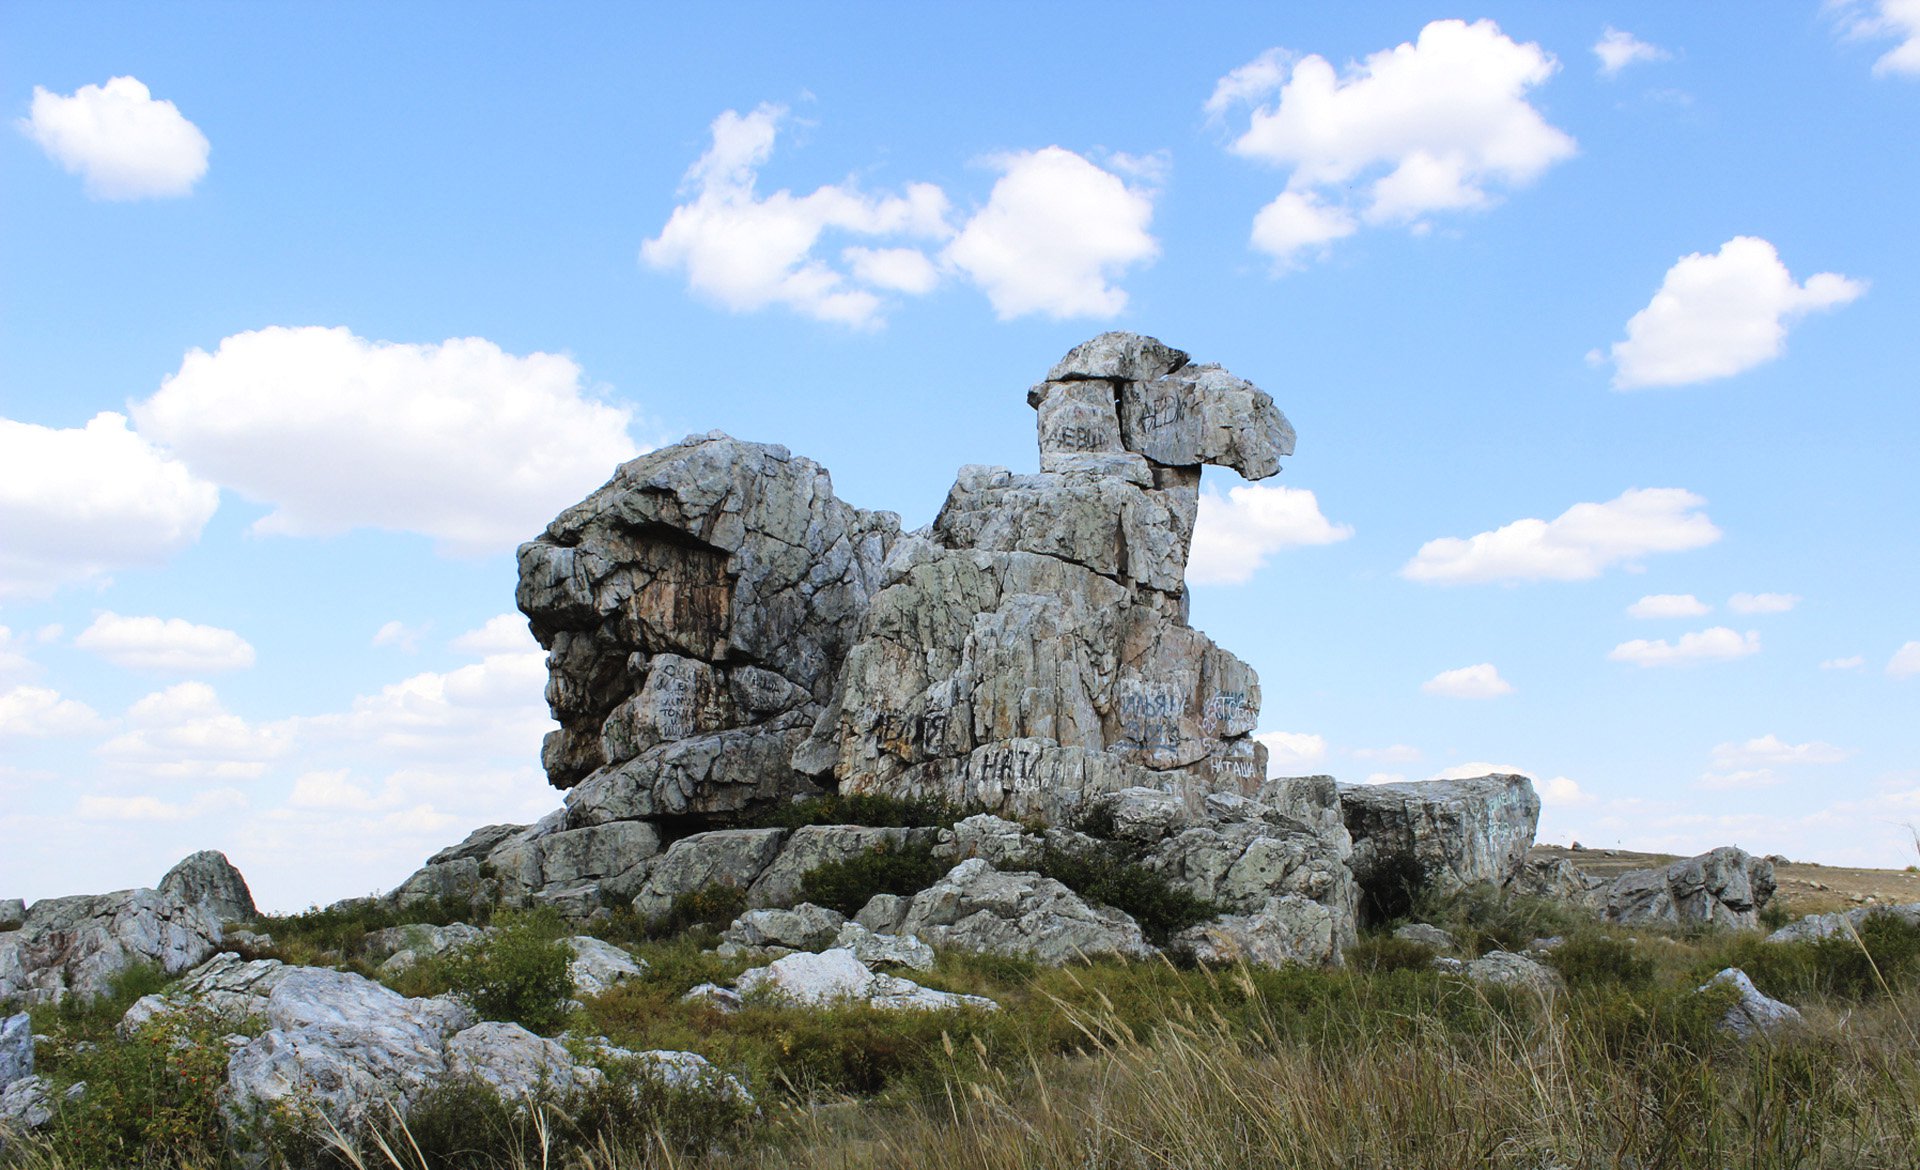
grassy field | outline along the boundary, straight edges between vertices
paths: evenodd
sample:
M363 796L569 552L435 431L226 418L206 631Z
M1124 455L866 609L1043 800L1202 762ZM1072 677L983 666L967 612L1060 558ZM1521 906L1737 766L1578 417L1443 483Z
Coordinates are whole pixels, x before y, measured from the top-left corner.
M1627 1168L1920 1167L1920 931L1876 921L1858 939L1769 946L1752 934L1629 932L1578 921L1552 905L1481 897L1426 909L1475 951L1518 947L1542 933L1570 940L1550 957L1568 984L1558 995L1478 986L1428 968L1432 951L1379 934L1362 940L1343 971L1181 968L1167 962L1102 962L1049 970L1013 960L944 954L925 984L994 997L1000 1012L892 1013L853 1007L804 1011L761 1002L729 1015L679 999L695 983L732 977L746 964L705 954L706 927L664 940L614 932L650 965L648 977L589 1001L565 1025L627 1047L697 1050L751 1085L759 1107L735 1111L658 1090L514 1110L471 1089L449 1089L353 1152L310 1145L286 1153L343 1165L425 1167L1135 1167ZM160 985L151 973L134 973L109 1002L38 1011L43 1073L90 1087L44 1138L17 1143L0 1162L40 1170L101 1166L222 1167L216 1096L224 1058L190 1019L133 1043L115 1043L111 1027L132 997ZM1744 1045L1716 1029L1727 999L1695 989L1726 965L1743 967L1763 990L1802 1008L1807 1022L1773 1040ZM385 922L312 914L268 923L286 956L368 968L355 933ZM409 995L442 991L461 975L457 964L427 964L393 980ZM509 930L542 937L560 933L556 920L504 918Z

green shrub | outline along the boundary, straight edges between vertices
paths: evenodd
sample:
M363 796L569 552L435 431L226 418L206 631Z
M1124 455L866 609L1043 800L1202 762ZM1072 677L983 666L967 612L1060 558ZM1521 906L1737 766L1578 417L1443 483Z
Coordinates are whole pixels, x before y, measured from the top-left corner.
M469 1001L484 1019L515 1022L540 1035L556 1032L565 1020L574 985L569 968L573 952L561 936L567 927L551 909L531 912L506 912L496 921L497 931L489 937L459 949L440 962L439 969L449 988Z
M653 939L670 938L697 928L722 929L746 909L747 894L745 888L723 883L715 883L676 896L665 914L644 926L644 936Z
M1170 883L1164 876L1137 863L1133 849L1124 843L1096 840L1093 845L1079 848L1045 847L1036 868L1043 876L1055 879L1085 899L1118 909L1132 916L1150 942L1163 946L1181 930L1214 917L1220 912L1212 903Z
M913 895L935 883L949 869L949 864L933 857L931 844L895 845L883 842L875 848L844 860L825 863L807 872L801 879L801 899L853 917L876 894Z
M1547 962L1558 971L1571 988L1611 986L1641 988L1652 984L1655 974L1655 963L1631 943L1605 935L1588 933L1571 936L1547 955Z
M817 825L857 825L873 827L946 827L978 810L962 808L939 800L902 798L879 794L829 794L779 805L755 817L751 823L756 827L792 829Z
M123 1041L108 1039L78 1049L62 1062L60 1082L86 1081L86 1091L77 1101L63 1102L50 1127L49 1141L72 1164L88 1166L146 1165L155 1150L177 1155L197 1154L213 1161L220 1147L218 1095L226 1079L227 1050L219 1037L231 1030L213 1015L195 1009L158 1015Z
M1758 912L1757 920L1761 928L1770 933L1784 927L1793 919L1782 900L1775 899L1771 901Z
M1441 895L1428 890L1417 899L1412 909L1415 918L1448 929L1462 949L1475 956L1493 948L1516 952L1525 950L1535 938L1557 935L1565 936L1593 928L1595 916L1558 900L1504 892L1489 883L1480 883Z
M1388 935L1375 935L1363 938L1345 950L1344 956L1347 966L1356 971L1369 973L1400 970L1422 970L1431 968L1436 951L1429 945Z

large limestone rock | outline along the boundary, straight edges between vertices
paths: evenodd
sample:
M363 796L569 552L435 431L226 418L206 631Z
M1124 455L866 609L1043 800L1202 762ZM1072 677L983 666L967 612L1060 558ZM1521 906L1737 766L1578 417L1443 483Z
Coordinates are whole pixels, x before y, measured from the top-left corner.
M495 825L477 830L461 843L439 852L386 897L400 907L427 901L457 904L501 903L519 907L550 905L574 916L583 916L606 902L630 899L645 873L645 863L661 851L661 835L655 826L643 821L616 821L569 828L566 810L558 810L533 826Z
M1089 904L1059 882L1033 873L996 871L985 859L975 858L956 865L938 883L914 897L894 933L910 934L934 946L1028 958L1055 965L1083 957L1111 955L1144 959L1154 953L1135 921L1120 910Z
M1842 912L1832 912L1808 915L1779 928L1767 936L1766 941L1772 943L1785 943L1835 938L1856 939L1870 918L1880 915L1898 919L1910 926L1920 928L1920 902L1903 905L1861 906Z
M0 1017L0 1091L16 1081L34 1074L34 1044L30 1017L26 1012L7 1017Z
M579 823L671 816L722 816L757 808L805 786L786 761L826 702L900 524L894 514L863 511L835 498L826 470L780 447L744 442L714 432L656 451L622 465L608 484L559 516L541 536L521 547L518 603L550 656L549 704L562 729L550 735L542 754L551 782L568 790Z
M0 933L0 1003L15 998L29 1004L58 1001L70 993L89 998L108 992L114 979L136 963L153 963L169 974L178 974L200 963L216 951L230 914L251 903L243 880L219 854L196 854L167 875L162 888L44 899L31 905L19 930Z
M788 831L780 829L713 830L678 840L648 866L631 904L642 921L653 921L668 913L677 898L716 886L746 891L777 858Z
M849 949L833 949L818 953L801 952L785 956L767 966L746 971L736 980L735 989L742 997L761 996L797 1006L816 1007L855 1003L887 1010L997 1010L998 1004L984 997L933 990L902 977L873 972Z
M1758 926L1758 915L1776 890L1772 863L1729 845L1661 868L1631 871L1616 878L1606 892L1605 915L1608 920L1624 924L1658 923L1678 925L1708 925L1750 930Z
M1296 893L1270 897L1252 913L1223 915L1182 932L1172 940L1173 947L1205 963L1225 964L1243 961L1264 966L1340 966L1343 947L1351 942L1351 919L1339 920L1328 906Z
M1504 886L1520 872L1536 831L1541 802L1526 776L1505 774L1466 779L1339 787L1340 802L1353 845L1351 868L1363 887L1380 874L1418 874L1428 889L1444 894L1482 883Z

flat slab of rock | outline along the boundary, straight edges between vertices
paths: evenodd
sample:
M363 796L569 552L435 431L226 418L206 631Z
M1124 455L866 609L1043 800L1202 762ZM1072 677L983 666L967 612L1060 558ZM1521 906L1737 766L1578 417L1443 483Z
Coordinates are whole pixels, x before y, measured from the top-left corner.
M745 971L734 984L742 996L762 995L799 1006L818 1007L855 1003L888 1010L949 1010L962 1009L997 1010L997 1003L984 997L936 991L904 978L872 972L850 949L832 949L819 953L795 953L774 961L771 965Z
M1396 928L1392 933L1395 938L1431 947L1439 951L1449 951L1455 949L1456 941L1450 933L1438 927L1423 923L1408 923Z
M1295 893L1270 897L1255 913L1224 915L1185 930L1172 940L1175 949L1184 949L1199 961L1215 965L1241 962L1274 967L1291 965L1338 966L1341 962L1341 948L1332 912L1325 905Z

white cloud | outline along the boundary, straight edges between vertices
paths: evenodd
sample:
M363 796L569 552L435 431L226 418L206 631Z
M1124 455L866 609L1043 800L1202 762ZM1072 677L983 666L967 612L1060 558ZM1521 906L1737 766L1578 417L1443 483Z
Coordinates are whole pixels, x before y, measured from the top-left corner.
M1853 656L1841 657L1824 660L1818 665L1821 670L1844 670L1857 669L1865 665L1865 658L1862 654Z
M1649 305L1628 320L1625 339L1611 345L1615 389L1686 385L1734 375L1776 358L1783 352L1789 323L1808 313L1843 306L1866 292L1866 284L1835 273L1818 273L1797 285L1770 242L1756 237L1740 236L1727 241L1715 255L1692 253L1670 267Z
M430 625L410 626L396 619L384 623L373 635L370 644L375 647L395 647L406 653L413 653L418 649L420 642Z
M193 543L218 506L219 490L130 430L121 414L103 411L81 428L56 429L0 418L0 532L0 595L42 595L61 585L86 581L120 568L157 565L173 553Z
M1890 659L1885 669L1888 675L1898 678L1909 677L1920 673L1920 641L1909 641L1901 646Z
M1421 759L1424 754L1416 747L1404 744L1396 744L1381 748L1362 748L1354 750L1350 753L1355 759L1385 763L1400 763L1415 762Z
M1427 542L1401 570L1401 576L1420 582L1450 584L1500 581L1587 580L1616 564L1631 566L1650 553L1692 550L1715 542L1721 534L1701 509L1707 501L1681 488L1630 489L1610 502L1577 504L1553 520L1523 519L1467 539L1441 538Z
M1197 584L1242 584L1249 580L1271 555L1289 548L1336 543L1354 535L1349 525L1331 523L1322 513L1313 490L1251 484L1232 487L1224 496L1211 489L1202 490L1198 499L1198 513L1190 550L1187 578Z
M1422 691L1428 694L1457 699L1483 699L1496 697L1512 693L1514 689L1508 681L1502 678L1492 663L1482 663L1439 673L1421 686Z
M983 208L969 220L943 254L944 261L967 275L986 294L1000 320L1038 313L1055 319L1112 316L1125 309L1128 294L1114 284L1127 269L1157 256L1160 246L1148 230L1153 212L1153 191L1132 185L1071 151L1051 145L1040 150L1006 155L993 161L1002 173Z
M1300 770L1319 764L1327 755L1327 744L1325 738L1317 734L1278 732L1259 733L1254 738L1268 749L1269 775L1298 775Z
M1789 612L1803 599L1797 594L1770 593L1751 594L1743 592L1734 594L1729 600L1728 605L1733 612L1744 614L1769 614Z
M1819 741L1796 744L1786 743L1772 733L1742 743L1728 742L1717 745L1712 752L1713 766L1720 769L1754 765L1778 766L1800 764L1826 764L1842 762L1854 754L1850 750Z
M1424 26L1416 41L1372 54L1342 74L1318 54L1295 58L1275 49L1221 78L1205 108L1216 119L1241 106L1252 106L1247 128L1230 146L1240 156L1291 169L1286 189L1256 217L1252 243L1284 265L1303 252L1354 232L1359 223L1424 225L1430 213L1483 208L1497 201L1499 189L1520 187L1576 151L1573 139L1548 123L1527 99L1558 68L1554 58L1537 45L1514 43L1491 21L1439 20Z
M517 357L478 337L421 345L366 341L344 328L274 327L228 336L213 354L195 348L152 397L132 408L141 433L167 444L199 473L274 508L253 527L262 534L322 535L362 526L426 534L450 551L473 554L509 549L538 532L557 511L606 481L616 464L637 453L627 430L630 411L593 400L582 385L580 369L568 356L543 353Z
M89 794L80 798L74 812L81 820L131 822L177 822L215 813L245 808L249 802L244 794L233 788L219 788L201 792L186 802L168 802L152 796L119 797Z
M1899 43L1876 60L1873 71L1877 75L1902 74L1920 76L1920 0L1869 0L1865 3L1843 1L1835 5L1846 14L1850 36L1878 39L1896 39Z
M293 729L287 724L254 724L227 710L209 684L190 680L148 695L135 702L126 713L130 730L103 743L95 753L118 769L169 779L212 778L230 780L259 778L268 763L286 754L293 745Z
M64 699L53 689L37 686L19 686L0 694L0 738L43 738L82 735L100 730L106 724L93 709L76 700Z
M1406 776L1401 773L1374 772L1369 774L1363 779L1362 783L1371 785L1401 783L1406 781Z
M1640 40L1632 34L1609 26L1604 31L1600 39L1593 47L1593 51L1600 61L1600 75L1611 78L1616 76L1631 64L1657 62L1671 59L1671 54L1659 46Z
M1537 791L1544 805L1577 805L1593 803L1597 798L1583 790L1575 780L1565 776L1555 776L1537 785Z
M1763 788L1780 784L1784 778L1766 768L1703 773L1699 782L1701 787L1714 790L1729 790Z
M73 639L76 647L87 650L125 668L187 674L213 673L251 667L255 661L255 649L235 631L190 623L182 619L162 619L158 617L123 617L109 611L99 615L92 624Z
M385 753L428 756L443 763L449 759L537 759L542 736L553 727L543 696L547 675L544 654L536 648L520 652L491 654L479 661L448 672L424 672L356 698L347 712L300 719L301 729L322 738L355 742Z
M934 184L914 183L900 196L868 196L850 182L823 186L802 197L783 189L763 197L755 190L759 171L771 156L787 109L765 103L746 115L726 110L711 124L712 145L688 172L682 189L693 197L674 209L659 235L643 243L640 257L656 269L683 272L693 292L733 311L752 311L779 304L813 318L855 326L877 326L885 306L879 291L921 293L933 288L932 262L915 248L850 249L838 268L814 253L823 234L829 230L867 237L942 240L951 235L948 197Z
M18 648L24 645L24 640L14 636L8 627L0 626L0 679L21 677L37 672L37 664L20 652Z
M1529 775L1525 770L1510 764L1499 764L1482 761L1473 761L1444 768L1426 779L1431 780L1470 779L1490 775L1503 775L1510 774Z
M1681 664L1699 661L1736 659L1759 652L1761 645L1759 634L1752 630L1743 635L1727 627L1714 627L1706 630L1684 634L1675 644L1662 640L1637 639L1619 644L1608 655L1608 660L1628 662L1644 667Z
M84 85L68 97L35 86L29 117L18 122L19 127L68 172L81 175L88 195L98 199L119 200L186 195L206 171L210 145L205 135L168 100L154 100L147 86L132 76L120 76L100 85Z
M1702 616L1710 612L1712 607L1690 594L1658 594L1644 596L1627 608L1627 615L1641 619L1658 619Z
M527 618L518 612L496 615L479 627L457 636L450 642L453 648L481 657L498 654L540 653L538 644L531 634Z

